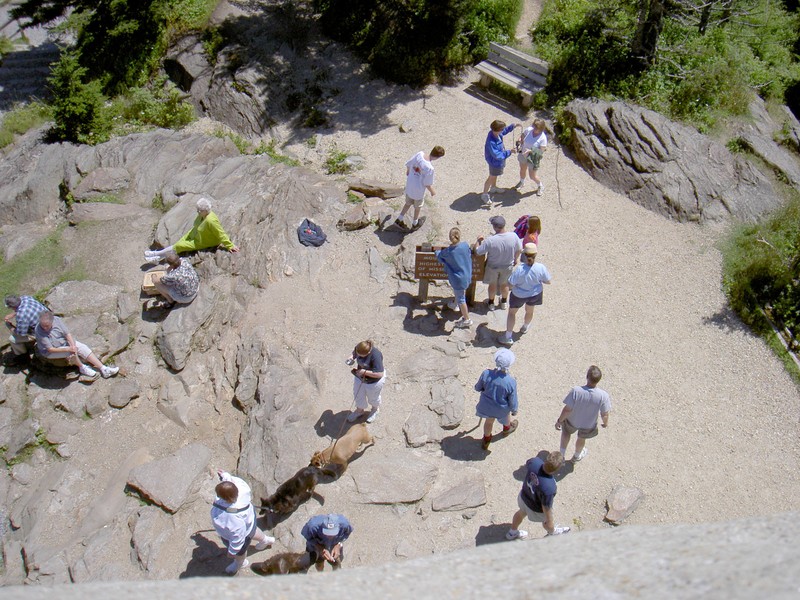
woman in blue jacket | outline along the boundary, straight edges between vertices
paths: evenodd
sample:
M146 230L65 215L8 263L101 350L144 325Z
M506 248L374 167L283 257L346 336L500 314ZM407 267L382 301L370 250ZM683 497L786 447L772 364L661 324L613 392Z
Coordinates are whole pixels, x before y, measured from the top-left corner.
M484 184L483 191L481 198L484 205L491 205L492 199L489 192L494 193L500 191L496 186L497 181L497 177L503 174L506 160L515 150L507 150L504 145L502 137L511 132L517 127L521 127L520 124L513 124L506 126L505 122L498 120L494 120L490 126L490 131L487 135L484 151L485 159L489 167L489 175Z
M518 401L516 381L508 372L515 359L515 355L508 349L499 349L494 356L496 368L484 370L475 386L475 390L481 392L480 398L476 408L476 415L485 419L482 446L482 450L488 450L492 437L492 431L495 420L499 420L503 426L502 432L504 437L514 432L518 425L518 421L510 418L518 413Z
M466 302L466 290L472 281L472 252L468 243L461 241L461 233L459 229L454 227L449 231L450 246L436 251L436 257L442 263L447 274L448 280L454 291L454 302L449 305L453 310L460 309L462 317L453 325L458 328L469 328L473 323L469 316L469 312Z

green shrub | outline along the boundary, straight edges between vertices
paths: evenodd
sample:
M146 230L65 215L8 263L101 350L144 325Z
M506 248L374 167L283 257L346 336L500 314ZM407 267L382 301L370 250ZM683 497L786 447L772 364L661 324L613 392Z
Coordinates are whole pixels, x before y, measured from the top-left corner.
M165 80L159 80L151 86L133 88L113 101L111 111L114 116L129 124L144 126L149 125L158 127L178 129L192 122L195 117L193 106L189 103L183 100L183 95L172 83Z
M351 165L345 162L348 157L348 153L340 151L335 147L334 147L329 150L328 155L323 165L327 174L349 174L352 170Z
M15 135L20 135L25 133L30 130L43 124L51 118L51 112L49 107L43 103L39 102L32 102L31 104L19 105L4 115L0 128L0 148L3 148L12 142Z
M4 55L13 51L14 45L12 41L8 39L5 35L0 35L0 60Z
M54 125L51 133L56 140L93 144L108 140L111 125L104 110L105 99L99 81L83 82L88 69L80 66L76 55L71 52L64 52L53 68L49 82L53 95L52 106Z
M256 155L267 155L272 163L279 163L291 166L299 166L300 162L296 159L290 157L280 153L276 146L276 142L275 139L271 139L268 144L262 140L252 153Z

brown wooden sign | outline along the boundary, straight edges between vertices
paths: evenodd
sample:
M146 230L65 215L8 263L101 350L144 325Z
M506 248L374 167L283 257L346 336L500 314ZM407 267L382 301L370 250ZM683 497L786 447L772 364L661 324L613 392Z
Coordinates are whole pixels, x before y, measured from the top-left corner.
M435 251L443 248L446 246L433 246L425 245L416 247L414 274L419 281L419 290L418 294L419 300L423 302L427 300L428 296L429 282L433 280L448 280L443 264L439 262L435 255ZM485 268L485 256L473 254L472 259L473 266L472 275L472 282L467 290L466 296L469 304L474 302L476 282L483 280Z

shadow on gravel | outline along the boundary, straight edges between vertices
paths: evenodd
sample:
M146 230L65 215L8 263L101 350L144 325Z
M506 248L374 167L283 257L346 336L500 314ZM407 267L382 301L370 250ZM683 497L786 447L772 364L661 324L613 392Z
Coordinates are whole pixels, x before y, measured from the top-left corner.
M230 559L226 556L227 552L216 543L207 538L206 536L200 533L196 533L191 536L196 545L192 552L192 556L184 571L179 575L179 579L183 579L193 577L218 577L223 575L225 567L230 563Z
M473 437L464 432L459 432L456 434L442 439L441 446L444 455L454 460L465 461L482 461L486 459L489 453L483 450L481 446L480 433L476 434L478 437Z
M492 92L474 83L463 90L466 94L481 101L491 105L503 111L513 115L518 119L523 120L527 119L528 110L522 108L516 103L497 95ZM486 125L487 133L489 128L489 124L487 121Z
M725 307L713 314L702 318L703 324L713 326L723 331L731 333L745 333L753 337L757 336L748 326L743 323L732 309Z
M510 527L510 524L494 524L481 526L475 538L476 546L496 543L506 541L505 536Z
M331 410L327 408L320 416L314 426L315 431L319 437L334 439L344 434L349 427L346 420L348 415L350 414L350 410L346 410L335 413Z

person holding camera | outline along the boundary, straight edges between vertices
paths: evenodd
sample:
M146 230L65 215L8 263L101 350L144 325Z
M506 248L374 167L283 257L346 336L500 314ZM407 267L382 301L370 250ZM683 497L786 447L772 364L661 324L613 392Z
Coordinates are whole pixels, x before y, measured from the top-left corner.
M383 363L383 355L371 340L365 340L356 345L351 355L345 362L352 367L351 371L354 376L354 399L356 407L347 418L347 422L353 422L366 414L367 415L366 423L372 423L377 417L382 399L381 392L385 382L386 375Z

